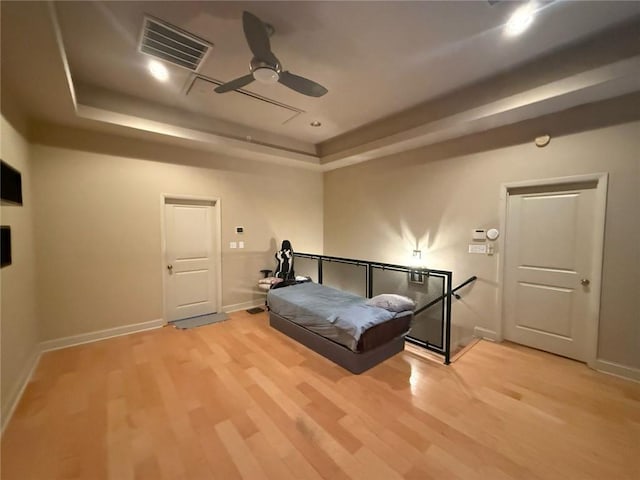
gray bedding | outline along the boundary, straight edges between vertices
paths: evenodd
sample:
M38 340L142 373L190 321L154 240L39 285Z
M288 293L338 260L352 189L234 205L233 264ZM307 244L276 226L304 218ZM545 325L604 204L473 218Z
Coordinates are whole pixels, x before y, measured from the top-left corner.
M366 299L356 295L311 282L270 290L267 298L267 302L270 309L282 317L300 325L322 336L345 346L355 352L361 335L368 329L374 326L385 322L402 314L391 312L382 308L371 306L365 304Z

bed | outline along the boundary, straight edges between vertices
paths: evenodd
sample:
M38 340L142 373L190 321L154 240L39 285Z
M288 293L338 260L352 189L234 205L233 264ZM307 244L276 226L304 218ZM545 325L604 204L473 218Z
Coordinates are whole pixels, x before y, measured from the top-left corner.
M307 282L270 290L267 297L271 326L353 373L359 374L387 359L404 349L404 335L409 331L413 315L412 310L396 311L367 304L367 299L356 295L312 282Z

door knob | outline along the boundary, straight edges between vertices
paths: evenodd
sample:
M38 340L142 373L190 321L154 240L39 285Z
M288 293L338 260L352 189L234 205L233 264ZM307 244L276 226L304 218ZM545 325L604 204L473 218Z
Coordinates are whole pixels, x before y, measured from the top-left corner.
M585 278L584 278L580 280L581 285L585 286L589 286L590 284L590 280Z

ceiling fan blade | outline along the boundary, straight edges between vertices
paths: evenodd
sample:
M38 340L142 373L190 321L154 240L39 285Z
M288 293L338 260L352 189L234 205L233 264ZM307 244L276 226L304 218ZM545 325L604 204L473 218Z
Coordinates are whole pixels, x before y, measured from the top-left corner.
M264 23L256 16L244 10L243 15L243 27L246 39L251 51L256 58L275 66L279 61L271 51L269 36Z
M254 78L252 74L247 75L243 76L221 85L215 88L214 91L217 93L224 93L229 91L236 90L245 86L254 81Z
M280 83L304 95L315 97L320 97L324 95L329 91L326 88L315 82L300 76L292 74L288 71L280 72L279 83Z

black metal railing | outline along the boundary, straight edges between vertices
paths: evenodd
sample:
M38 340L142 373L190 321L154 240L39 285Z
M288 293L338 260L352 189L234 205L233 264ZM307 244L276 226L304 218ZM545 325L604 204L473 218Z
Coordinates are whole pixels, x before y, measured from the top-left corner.
M300 259L307 259L316 261L317 275L317 283L323 284L325 265L333 263L352 265L358 267L364 267L364 276L366 297L371 298L377 290L374 280L376 271L406 273L408 279L413 278L419 281L407 280L412 284L424 284L425 289L429 287L429 283L424 283L424 279L439 279L440 283L436 282L440 295L417 309L414 313L414 317L439 304L440 308L437 316L440 323L439 334L439 343L430 339L420 338L412 336L411 332L405 337L406 341L417 345L444 356L444 363L449 365L451 354L451 309L452 297L461 298L455 292L474 281L478 277L471 277L457 287L452 288L452 271L422 268L355 259L296 252L293 257Z
M456 293L457 291L471 283L476 280L477 280L477 276L472 276L458 286L451 290L451 294L457 299L461 299L460 295ZM432 306L438 303L444 299L444 296L440 296L427 304L421 307L414 312L416 315L426 310Z

